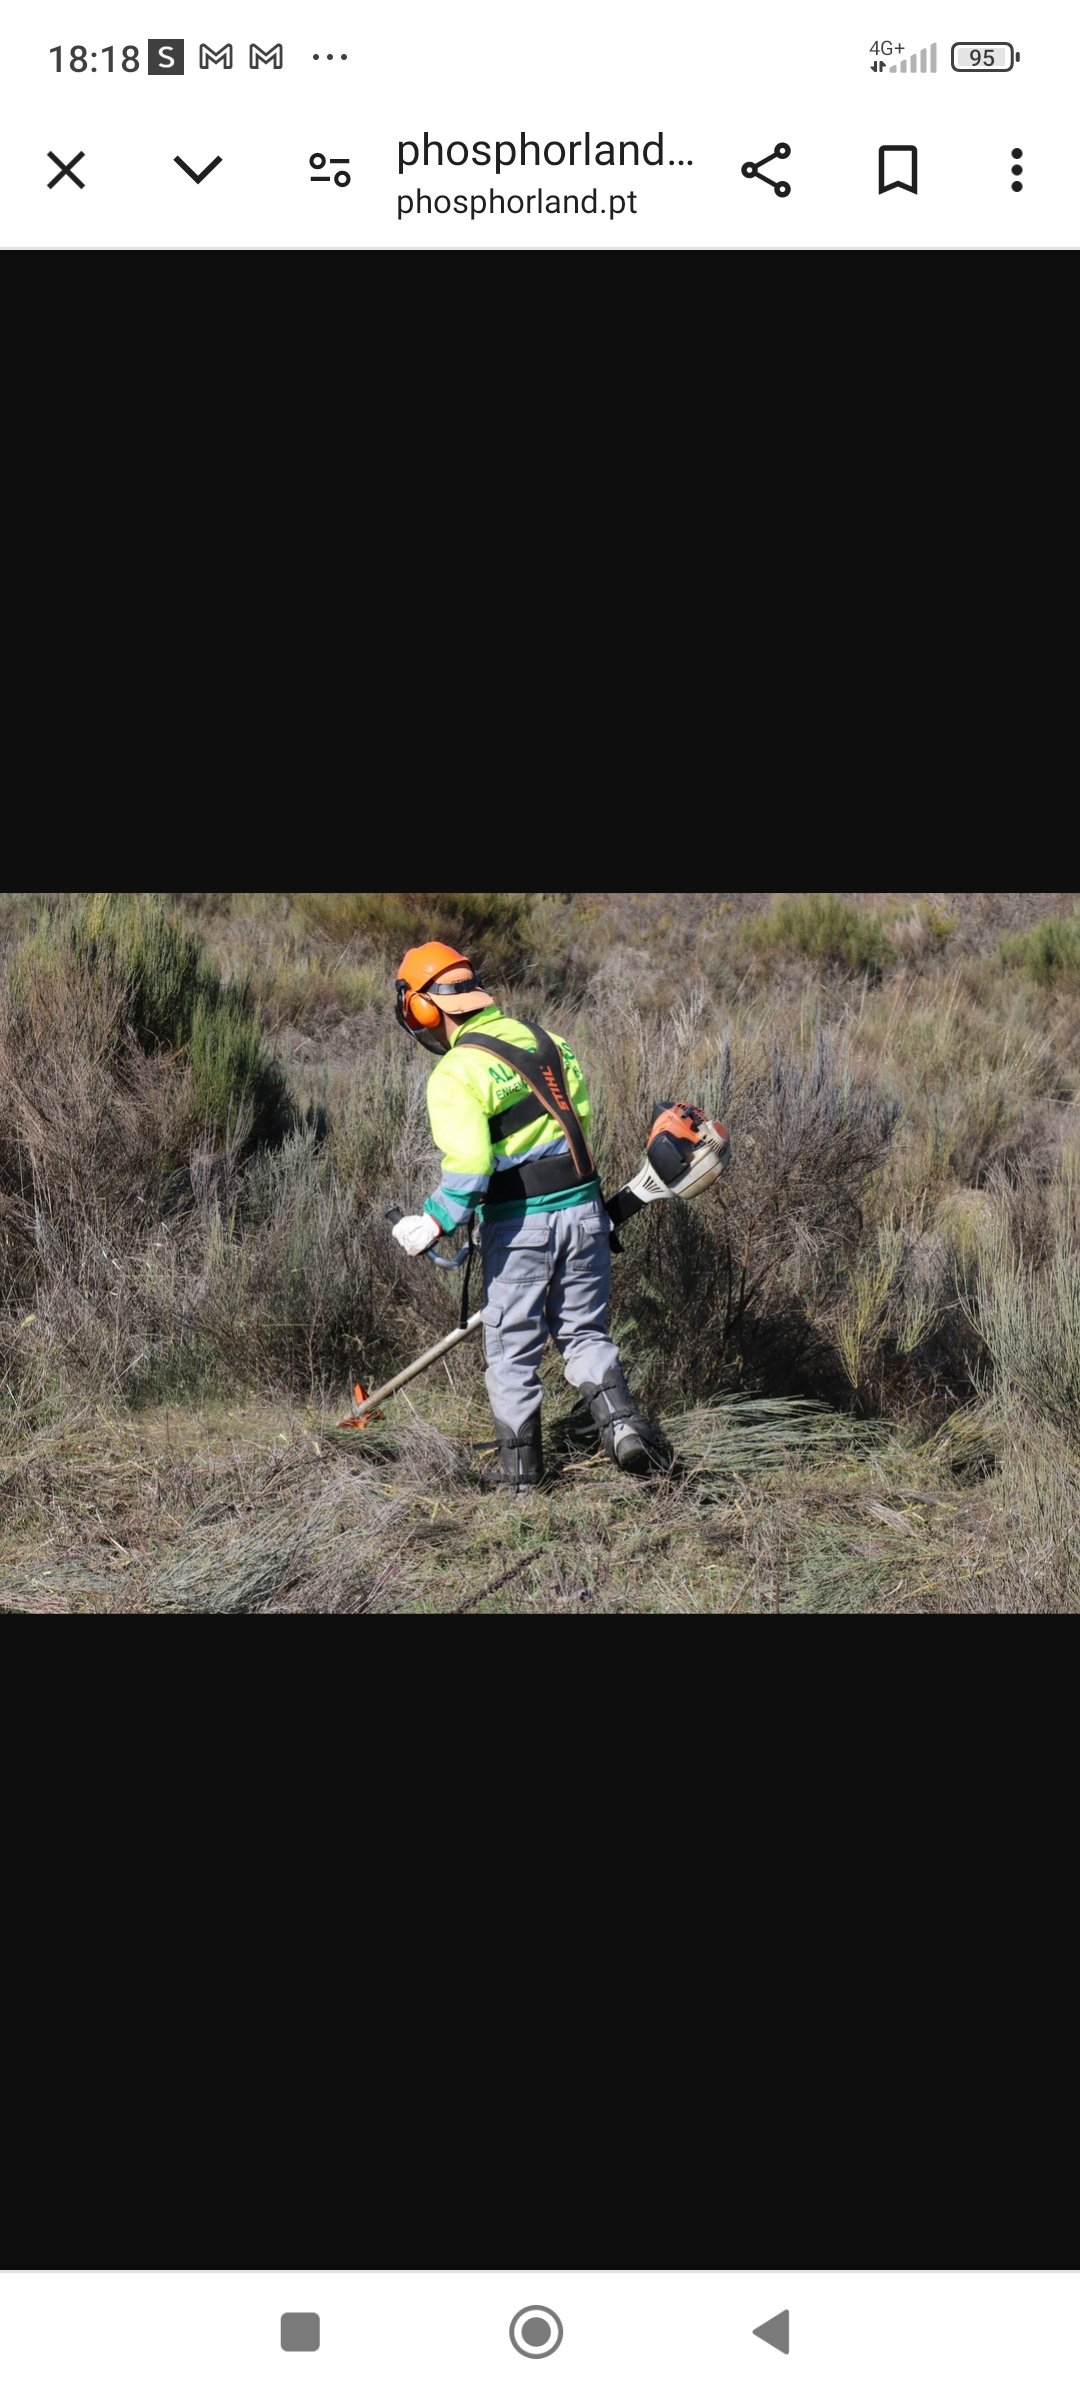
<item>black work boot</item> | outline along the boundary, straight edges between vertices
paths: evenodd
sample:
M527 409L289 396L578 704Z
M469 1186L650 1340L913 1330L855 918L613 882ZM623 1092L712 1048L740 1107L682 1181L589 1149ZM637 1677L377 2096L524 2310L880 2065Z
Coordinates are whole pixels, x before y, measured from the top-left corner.
M505 1488L513 1492L520 1492L536 1486L541 1481L543 1473L543 1457L541 1412L538 1407L524 1427L515 1432L495 1418L495 1428L498 1439L498 1462L493 1461L483 1471L482 1480L486 1486Z
M666 1466L669 1458L666 1444L657 1429L637 1412L620 1365L610 1369L600 1384L583 1383L578 1388L600 1430L605 1454L622 1470L639 1473Z

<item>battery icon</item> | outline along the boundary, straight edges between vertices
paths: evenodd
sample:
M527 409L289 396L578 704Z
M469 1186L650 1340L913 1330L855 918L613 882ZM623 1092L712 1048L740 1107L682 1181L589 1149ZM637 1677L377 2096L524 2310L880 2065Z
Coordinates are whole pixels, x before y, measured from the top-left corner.
M1010 42L960 42L952 44L951 63L953 70L961 72L1010 71L1020 55Z

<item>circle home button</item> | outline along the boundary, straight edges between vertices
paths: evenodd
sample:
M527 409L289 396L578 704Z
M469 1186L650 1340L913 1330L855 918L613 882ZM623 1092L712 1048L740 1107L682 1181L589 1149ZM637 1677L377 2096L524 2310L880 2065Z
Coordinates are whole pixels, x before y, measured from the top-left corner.
M509 2331L512 2344L521 2355L534 2359L551 2355L563 2339L563 2325L552 2309L536 2305L520 2309L511 2322Z

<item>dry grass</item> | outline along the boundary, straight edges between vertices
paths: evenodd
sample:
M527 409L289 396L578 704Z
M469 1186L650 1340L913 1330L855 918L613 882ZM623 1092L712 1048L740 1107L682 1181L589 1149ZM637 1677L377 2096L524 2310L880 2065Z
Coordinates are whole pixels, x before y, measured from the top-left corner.
M426 1415L412 1405L363 1434L340 1438L316 1415L272 1409L138 1412L126 1420L91 1411L52 1438L28 1443L4 1477L5 1533L0 1549L0 1608L9 1613L581 1614L1058 1613L1075 1608L1058 1527L1021 1553L988 1475L987 1427L933 1449L809 1406L728 1401L663 1420L677 1464L646 1487L618 1475L588 1442L552 1448L551 1481L522 1500L480 1491L467 1411L428 1395Z

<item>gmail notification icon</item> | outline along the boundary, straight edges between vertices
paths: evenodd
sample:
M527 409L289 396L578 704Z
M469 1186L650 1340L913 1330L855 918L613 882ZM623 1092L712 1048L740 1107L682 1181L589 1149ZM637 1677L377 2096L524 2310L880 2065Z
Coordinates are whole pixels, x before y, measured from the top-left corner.
M918 187L917 164L917 148L913 146L881 145L878 154L878 196L898 188L917 194Z

